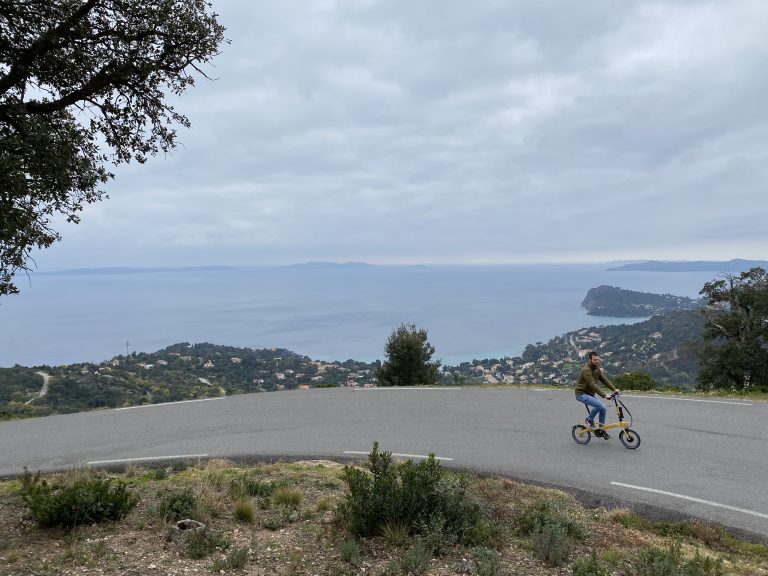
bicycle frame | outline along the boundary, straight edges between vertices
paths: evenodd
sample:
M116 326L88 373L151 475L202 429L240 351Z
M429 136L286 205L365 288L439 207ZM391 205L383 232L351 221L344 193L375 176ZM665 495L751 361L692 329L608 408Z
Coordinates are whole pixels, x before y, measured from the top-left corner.
M612 395L611 398L613 401L615 406L617 418L617 422L606 424L592 429L592 431L597 430L608 430L610 429L621 428L628 431L630 424L631 423L624 421L624 415L622 406L619 405L616 395ZM590 425L585 421L586 426ZM587 411L589 414L589 410L587 407Z

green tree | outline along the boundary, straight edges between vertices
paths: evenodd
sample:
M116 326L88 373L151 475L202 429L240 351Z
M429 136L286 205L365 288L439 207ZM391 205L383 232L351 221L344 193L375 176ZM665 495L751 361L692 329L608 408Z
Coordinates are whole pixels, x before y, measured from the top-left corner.
M385 386L435 385L439 380L440 361L430 361L435 350L428 340L427 330L418 329L413 325L400 324L388 338L385 348L386 359L376 373L379 384Z
M144 164L148 157L175 148L176 126L189 127L189 120L166 101L166 91L178 96L195 83L195 72L205 75L199 67L217 54L225 32L207 0L0 0L0 296L19 292L12 279L18 270L28 270L33 248L47 248L61 238L51 222L59 215L76 224L84 205L102 200L105 194L99 187L113 177L106 166L137 161Z
M624 372L618 376L614 382L617 387L623 390L625 389L634 390L652 390L657 388L657 383L648 373L642 372Z
M699 351L700 369L698 378L700 389L729 389L744 390L757 389L768 390L768 271L758 267L738 275L728 274L722 279L706 283L700 293L705 296L707 303L702 312L705 316L704 343Z

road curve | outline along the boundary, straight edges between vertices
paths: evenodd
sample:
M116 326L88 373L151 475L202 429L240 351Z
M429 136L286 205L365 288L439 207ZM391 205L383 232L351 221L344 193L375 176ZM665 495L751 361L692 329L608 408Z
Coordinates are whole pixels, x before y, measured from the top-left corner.
M241 395L224 398L0 422L0 476L14 476L24 469L45 471L182 457L284 458L307 457L342 459L368 453L374 440L392 453L417 456L434 452L446 466L497 473L523 480L572 489L596 504L626 503L640 507L658 507L677 514L702 518L753 534L768 536L768 403L743 401L697 401L638 395L622 396L634 417L633 427L643 436L638 450L626 450L615 437L607 441L595 437L586 447L573 443L569 428L583 417L584 411L570 390L539 390L503 388L381 389L322 389Z

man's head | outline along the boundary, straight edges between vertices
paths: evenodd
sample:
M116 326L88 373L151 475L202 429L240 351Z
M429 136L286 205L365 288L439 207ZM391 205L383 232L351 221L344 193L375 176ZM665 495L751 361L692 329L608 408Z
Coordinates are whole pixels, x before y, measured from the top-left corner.
M595 367L599 367L601 361L600 358L599 353L595 351L592 351L588 352L589 363L593 366Z

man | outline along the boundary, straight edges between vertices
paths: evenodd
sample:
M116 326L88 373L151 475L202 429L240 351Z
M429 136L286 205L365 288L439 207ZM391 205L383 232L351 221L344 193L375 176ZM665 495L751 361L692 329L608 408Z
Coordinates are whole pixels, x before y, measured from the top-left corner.
M590 427L594 427L594 417L599 414L599 423L601 427L605 424L606 413L606 409L601 400L595 398L595 393L603 398L607 397L596 384L600 381L614 392L621 392L608 379L599 368L601 360L599 354L593 350L588 353L589 361L582 369L578 377L575 388L576 400L583 403L591 409L586 421ZM607 432L598 429L594 431L595 435L609 440L610 436Z

